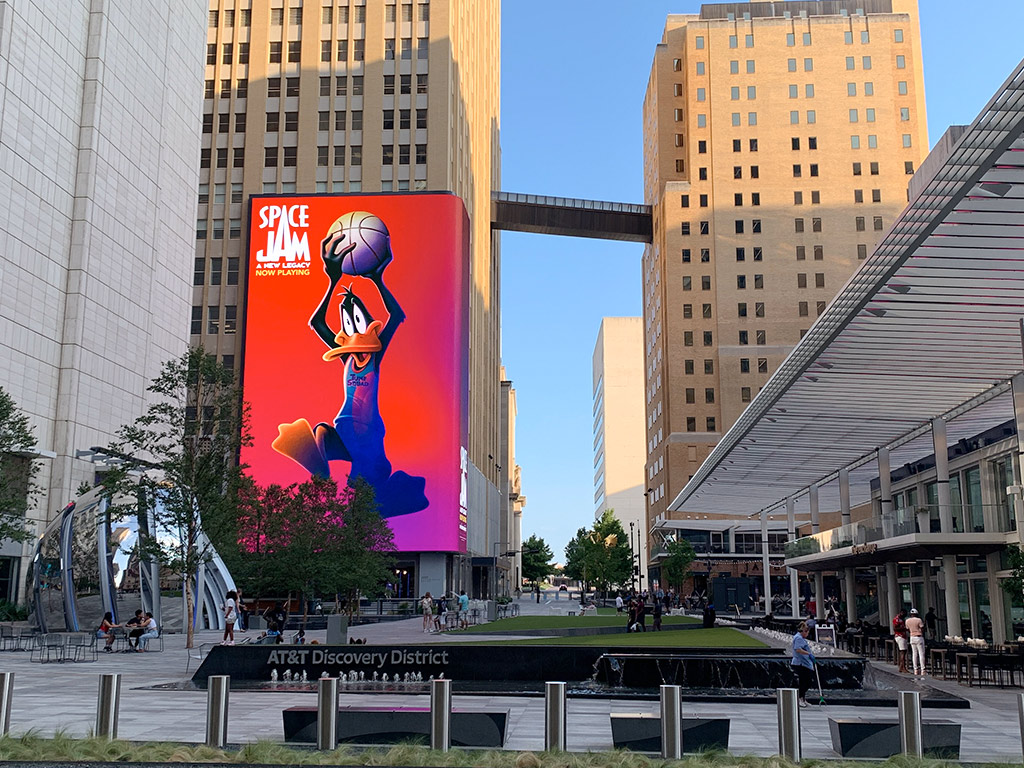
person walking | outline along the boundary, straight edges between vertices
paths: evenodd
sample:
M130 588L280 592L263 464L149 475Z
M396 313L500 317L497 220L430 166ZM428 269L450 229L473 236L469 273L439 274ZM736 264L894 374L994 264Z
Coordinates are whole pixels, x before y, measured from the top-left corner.
M905 627L909 635L909 639L913 674L923 676L925 672L925 640L924 635L925 623L919 616L917 610L912 608L909 616L905 622Z
M806 623L802 621L792 639L792 653L791 666L798 677L799 707L807 707L806 693L812 687L815 658L807 638L810 631Z
M234 627L237 617L237 593L233 590L229 590L226 594L223 610L224 614L225 627L223 639L221 644L230 646L234 645Z
M426 592L424 596L421 600L421 605L423 620L423 632L428 633L432 630L433 599L430 592Z
M928 638L933 640L936 638L937 626L937 616L933 607L930 606L924 617Z

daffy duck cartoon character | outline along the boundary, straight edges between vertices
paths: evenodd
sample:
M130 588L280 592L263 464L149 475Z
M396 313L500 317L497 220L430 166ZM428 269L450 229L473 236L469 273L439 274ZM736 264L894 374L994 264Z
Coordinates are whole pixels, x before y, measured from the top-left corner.
M374 487L381 516L387 518L416 512L428 507L424 478L412 476L402 471L393 472L384 447L385 426L378 405L378 390L381 361L395 332L406 317L400 305L383 282L382 275L391 258L390 246L377 266L362 274L376 285L388 314L387 324L375 319L351 287L344 290L340 307L341 329L335 334L327 322L327 313L343 271L344 260L358 247L339 230L323 240L321 254L330 284L309 325L330 349L322 356L325 361L341 361L344 373L344 400L333 425L319 423L313 429L305 418L279 426L279 435L271 445L275 450L299 463L314 476L330 477L330 460L351 461L349 479L361 477Z

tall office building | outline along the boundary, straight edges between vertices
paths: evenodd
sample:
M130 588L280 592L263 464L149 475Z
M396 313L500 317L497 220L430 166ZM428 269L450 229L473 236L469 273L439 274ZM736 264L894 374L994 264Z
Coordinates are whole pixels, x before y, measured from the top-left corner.
M906 204L908 181L928 149L917 0L837 0L830 2L727 3L702 6L699 15L669 15L661 44L657 46L643 108L645 198L654 208L654 237L643 258L647 430L648 520L653 525L724 433L860 264Z
M594 516L598 519L606 509L611 509L631 539L630 544L638 571L633 583L639 588L645 585L647 577L647 524L645 512L645 493L648 487L645 472L653 479L653 472L645 468L646 460L643 399L644 381L643 339L643 320L639 317L606 317L602 319L593 355L593 373Z
M498 0L209 0L203 142L199 183L191 338L235 367L241 362L247 200L253 194L417 191L452 191L464 200L471 222L469 458L478 472L470 471L470 485L482 477L493 495L507 477L501 470L501 417L499 247L490 227L490 191L500 188L499 110L500 8ZM494 555L489 543L479 555ZM435 578L425 588L437 590Z
M0 201L0 230L4 245L0 258L0 384L29 416L37 441L40 493L29 515L38 534L75 496L80 483L94 483L96 466L76 457L76 451L109 443L117 427L138 417L145 410L147 385L164 361L183 353L187 344L189 301L188 270L192 260L195 196L202 76L203 0L114 0L102 3L32 0L0 4ZM0 599L18 600L29 550L8 540L0 548Z

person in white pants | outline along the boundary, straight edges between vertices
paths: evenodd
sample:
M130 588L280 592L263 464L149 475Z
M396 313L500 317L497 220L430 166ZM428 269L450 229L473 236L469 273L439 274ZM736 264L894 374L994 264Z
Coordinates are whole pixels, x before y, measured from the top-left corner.
M925 652L924 621L919 617L917 609L911 609L910 614L905 623L906 628L909 634L913 674L918 675L925 675Z

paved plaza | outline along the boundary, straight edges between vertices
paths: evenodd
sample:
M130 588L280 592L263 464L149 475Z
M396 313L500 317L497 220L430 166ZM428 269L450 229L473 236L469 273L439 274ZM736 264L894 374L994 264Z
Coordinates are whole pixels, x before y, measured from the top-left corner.
M187 657L183 635L167 635L164 652L101 655L96 663L40 663L31 661L27 652L0 653L0 671L14 671L15 683L12 730L15 734L32 729L45 736L59 729L73 735L88 735L94 724L98 674L118 672L123 675L119 735L128 740L200 742L204 739L206 692L152 688L186 679L186 661L194 671L197 661ZM1021 761L1015 690L968 688L949 681L928 681L934 686L971 700L971 709L947 710L925 709L925 717L961 721L963 761ZM259 739L283 741L282 709L292 706L315 706L315 694L307 692L232 691L230 701L229 740L235 744ZM767 704L683 703L684 712L726 716L733 720L729 748L734 754L771 755L778 751L775 706ZM658 712L658 702L570 698L568 706L568 747L575 751L611 749L610 712ZM505 748L512 750L540 750L543 742L543 701L541 697L455 695L454 707L465 710L508 709L511 715ZM831 747L827 717L897 717L895 708L825 706L802 710L803 749L806 757L836 757ZM354 628L350 634L373 643L434 643L464 640L465 636L424 635L420 618ZM429 706L428 695L342 694L340 703L379 706ZM524 596L521 605L524 613L552 612L562 607L553 603L528 604ZM200 632L196 642L216 642L220 638L211 632ZM322 633L310 632L307 639L322 639Z

